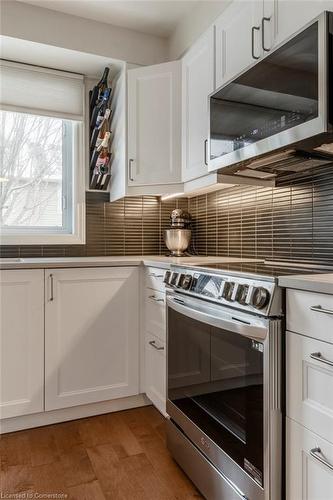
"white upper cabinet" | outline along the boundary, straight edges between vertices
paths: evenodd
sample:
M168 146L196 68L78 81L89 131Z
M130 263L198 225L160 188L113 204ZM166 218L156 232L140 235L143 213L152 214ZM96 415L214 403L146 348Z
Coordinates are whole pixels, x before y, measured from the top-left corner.
M261 26L263 14L263 5L262 1L249 1L245 2L235 1L217 20L215 24L216 34L216 87L219 87L262 56Z
M1 271L0 288L1 286L0 301L0 418L8 418L40 412L44 409L44 298L44 270L7 270Z
M183 110L183 132L182 136L183 156L183 180L186 181L203 176L208 173L206 156L207 152L208 116L208 95L214 91L215 85L215 38L214 27L212 26L190 49L182 59L182 88Z
M177 61L135 69L128 71L128 186L153 185L176 183L181 181L181 62Z
M45 340L45 410L51 410L134 395L139 393L139 307L138 302L139 288L138 269L134 267L56 269L46 271Z
M268 16L272 15L275 16L276 43L282 42L287 38L300 29L318 15L325 10L333 11L333 0L316 0L308 1L270 0L270 12L268 12Z

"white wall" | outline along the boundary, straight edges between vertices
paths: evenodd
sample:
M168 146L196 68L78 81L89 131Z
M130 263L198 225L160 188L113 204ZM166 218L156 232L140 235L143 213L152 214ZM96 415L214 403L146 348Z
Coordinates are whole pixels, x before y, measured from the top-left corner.
M233 0L208 1L204 0L199 2L193 9L191 13L188 15L180 22L169 40L169 58L172 60L179 58L191 45L214 21Z
M94 21L11 0L1 1L1 15L0 22L1 34L6 36L78 51L96 54L141 65L146 65L164 62L168 55L168 45L166 39L128 29Z

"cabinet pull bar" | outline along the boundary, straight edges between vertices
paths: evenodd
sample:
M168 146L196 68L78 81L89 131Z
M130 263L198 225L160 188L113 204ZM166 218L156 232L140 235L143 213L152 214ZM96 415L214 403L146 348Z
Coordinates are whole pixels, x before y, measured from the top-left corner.
M161 278L165 277L163 275L159 275L154 273L149 273L149 277Z
M320 352L310 353L310 358L314 359L330 366L333 366L333 361L327 360L329 359L324 358Z
M327 467L331 470L333 470L333 464L332 464L323 458L318 454L322 454L321 449L320 447L317 447L310 450L310 455L318 461Z
M208 142L207 138L204 142L204 162L206 166L208 165L207 156L207 148Z
M164 350L164 348L165 347L161 346L160 347L156 345L156 341L154 339L153 341L149 341L149 344L154 348L157 350Z
M164 299L162 298L158 298L160 299L156 298L156 297L155 295L151 295L147 297L151 299L152 299L156 302L164 302Z
M317 306L310 306L310 310L317 312L320 312L326 314L333 315L333 310L324 308L320 305L315 305Z
M54 301L54 281L53 274L50 274L50 296L49 300L52 301Z
M271 19L271 17L263 17L262 20L261 29L262 27L262 48L265 52L269 52L270 50L270 48L266 48L265 45L265 36L264 32L265 26L265 22L269 22Z
M251 45L252 53L252 58L256 60L260 59L260 57L255 55L254 50L254 32L260 30L260 27L258 26L253 26L251 32L251 39L252 47Z
M130 181L134 181L134 179L132 173L132 164L134 160L133 159L129 159L129 179Z

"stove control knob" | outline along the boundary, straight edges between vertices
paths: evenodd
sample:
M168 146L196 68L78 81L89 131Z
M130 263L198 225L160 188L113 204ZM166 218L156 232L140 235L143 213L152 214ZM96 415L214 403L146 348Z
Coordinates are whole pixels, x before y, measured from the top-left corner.
M178 288L182 288L183 282L185 278L185 274L182 274L182 273L178 275L178 279L176 283L175 283L177 287Z
M236 298L237 302L243 305L247 304L246 303L246 300L249 288L249 286L248 285L240 284L238 287L236 295Z
M172 272L172 273L171 277L169 281L170 286L176 286L178 282L178 278L179 274L176 272Z
M235 283L226 281L224 287L223 291L222 296L225 300L230 301L232 300L233 291L235 286Z
M192 276L189 274L185 274L184 277L182 281L182 288L185 290L189 290L191 286L192 282Z
M270 299L270 294L268 290L262 287L258 287L254 288L252 296L251 303L255 308L259 309L263 309L268 303Z
M166 271L164 277L164 283L169 284L171 276L171 271Z

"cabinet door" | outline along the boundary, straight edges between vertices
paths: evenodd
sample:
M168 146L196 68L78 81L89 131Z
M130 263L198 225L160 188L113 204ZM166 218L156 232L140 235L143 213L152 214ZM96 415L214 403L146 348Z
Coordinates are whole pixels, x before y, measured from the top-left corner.
M0 418L6 418L29 414L43 411L44 407L43 397L44 387L44 270L9 270L0 272L0 308L1 312L0 331Z
M208 122L208 95L213 92L215 87L214 34L214 27L212 26L191 48L182 61L182 77L183 121L183 180L187 181L204 175L208 173L206 156L207 152Z
M306 24L325 10L333 11L333 4L332 0L299 1L279 0L275 0L276 24L276 42L278 43L282 42L304 26Z
M286 441L286 500L328 500L332 498L333 484L333 445L309 431L304 427L292 420L287 418Z
M45 371L46 377L45 400L46 410L56 409L138 394L139 323L138 318L138 269L131 267L118 267L116 268L97 268L49 270L46 274L45 359Z
M129 186L168 184L181 181L181 63L177 61L135 69L128 71L128 150Z
M153 335L149 333L146 333L145 338L145 381L146 393L148 397L159 411L165 415L166 413L166 362L165 343L162 342Z
M236 1L219 17L215 25L216 33L216 87L219 87L262 56L261 31L261 24L263 12L263 5L262 1L254 1L250 0L246 2Z
M287 331L286 340L286 360L287 382L286 392L287 414L289 417L303 424L303 425L324 438L333 443L333 345L331 344L293 333Z

